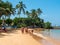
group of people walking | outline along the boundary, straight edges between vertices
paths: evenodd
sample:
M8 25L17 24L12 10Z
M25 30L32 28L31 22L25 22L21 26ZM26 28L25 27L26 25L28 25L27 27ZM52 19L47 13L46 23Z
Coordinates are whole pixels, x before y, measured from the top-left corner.
M22 27L21 30L22 33L33 33L34 32L33 29L30 29L29 31L28 27Z
M22 33L28 33L28 28L26 27L22 27L21 30Z

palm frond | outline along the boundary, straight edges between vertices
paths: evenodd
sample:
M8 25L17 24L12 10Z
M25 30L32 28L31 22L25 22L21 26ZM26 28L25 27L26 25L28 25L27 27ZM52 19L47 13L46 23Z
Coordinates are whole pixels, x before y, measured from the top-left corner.
M25 10L26 9L22 8L23 14L25 14Z
M41 14L42 12L40 8L38 8L37 11L38 14Z

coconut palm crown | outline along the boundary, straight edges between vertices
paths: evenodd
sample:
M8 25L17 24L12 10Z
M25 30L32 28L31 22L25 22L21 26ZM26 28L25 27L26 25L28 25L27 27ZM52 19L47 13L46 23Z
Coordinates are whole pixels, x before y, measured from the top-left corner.
M20 2L18 2L20 3L16 5L16 9L18 9L18 14L20 15L22 11L24 15L25 13L25 7L26 9L25 3L24 5L22 1ZM20 17L20 16L19 15L19 17Z

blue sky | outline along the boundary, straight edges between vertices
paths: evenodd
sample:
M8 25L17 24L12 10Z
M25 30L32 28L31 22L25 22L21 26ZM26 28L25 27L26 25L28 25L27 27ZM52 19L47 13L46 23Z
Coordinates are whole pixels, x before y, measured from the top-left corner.
M42 8L40 9L44 12L40 15L40 18L44 19L45 23L46 22L48 21L52 23L52 25L56 26L54 25L60 26L60 0L22 0L23 1L23 2L26 6L27 7L26 10L37 9L38 8ZM19 1L22 1L20 0L7 0L12 3L14 8L16 5L17 3L18 5ZM14 16L10 17L13 18L14 18ZM8 1L6 0L3 1ZM23 18L23 13L22 16ZM16 16L15 15L15 17L16 17ZM17 17L18 17L18 16L17 15Z

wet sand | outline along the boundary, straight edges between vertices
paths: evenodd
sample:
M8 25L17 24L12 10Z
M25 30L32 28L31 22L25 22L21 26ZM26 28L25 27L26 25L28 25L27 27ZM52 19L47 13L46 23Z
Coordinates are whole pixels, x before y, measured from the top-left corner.
M29 34L22 34L20 30L15 31L17 32L8 33L10 34L6 33L3 33L1 34L6 36L0 37L0 45L41 45L43 44L37 41Z
M42 44L44 43L45 45L49 44L47 45L60 45L60 42L57 41L52 38L43 36L42 34L32 33L36 36L34 37L39 37L43 39L41 40Z
M60 45L60 42L50 37L46 36L43 35L39 33L40 30L36 31L34 31L33 34L31 34L33 37L39 41L40 39L40 42L44 45ZM30 29L28 30L32 30L34 29Z

